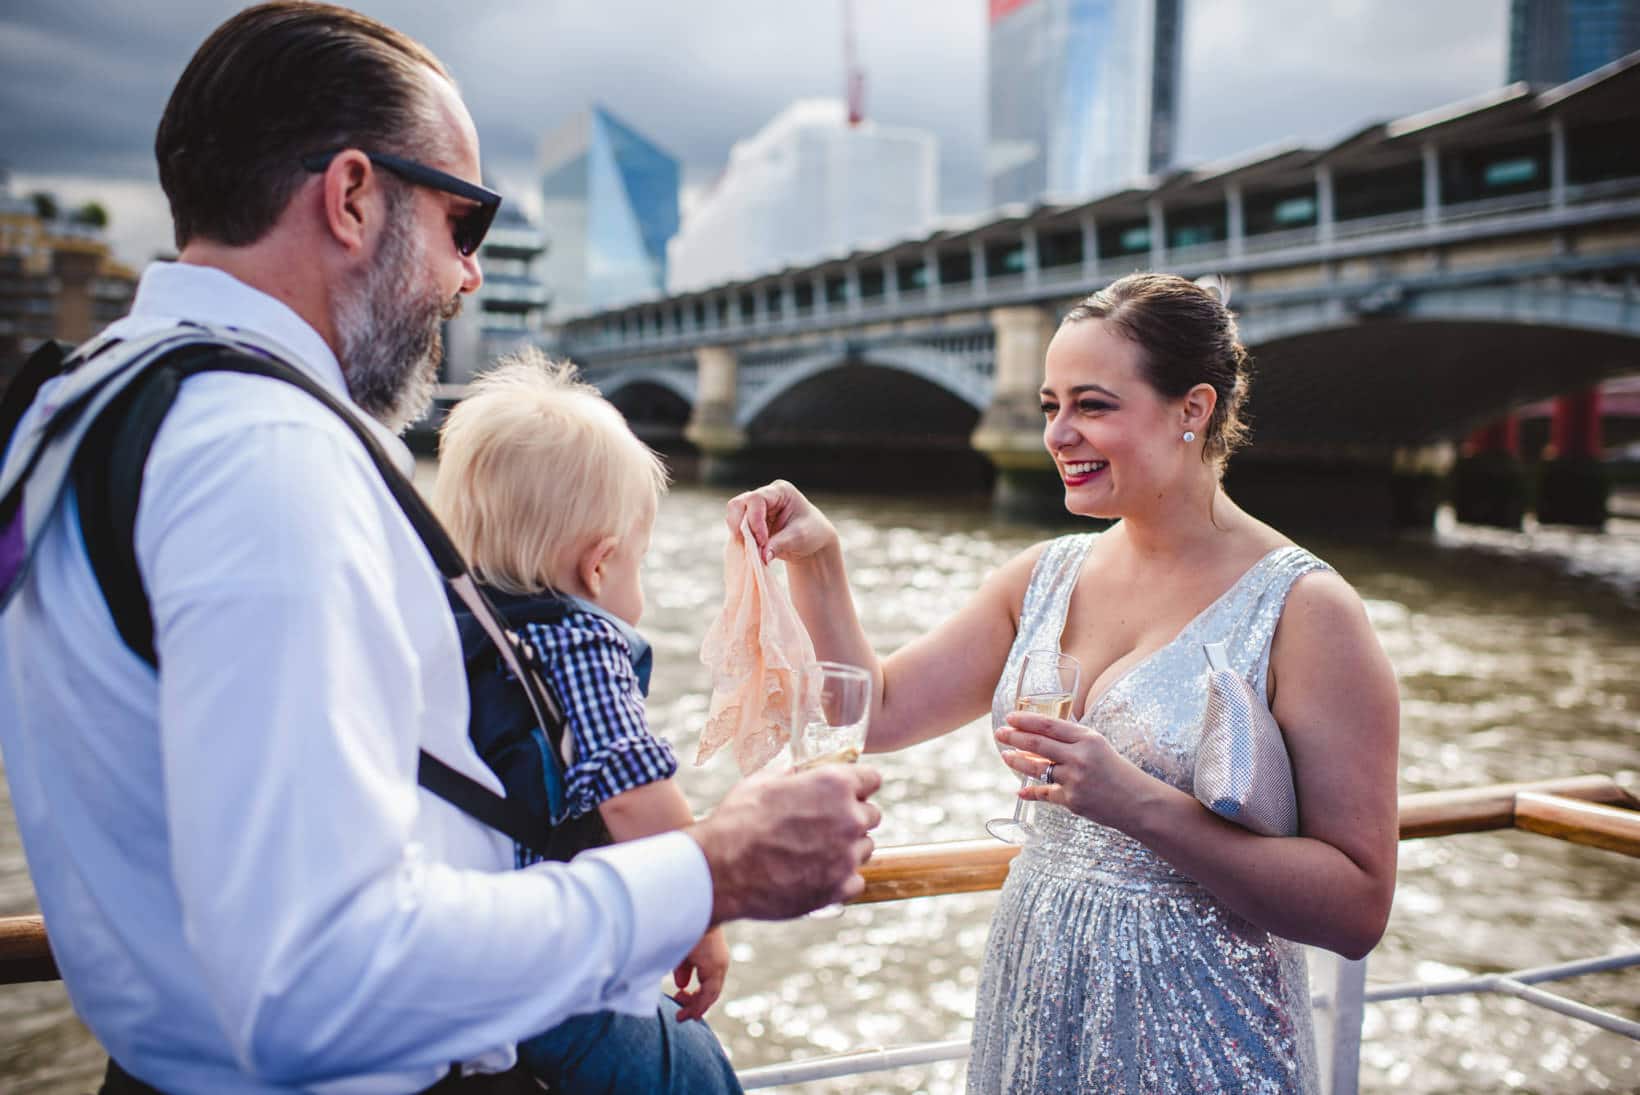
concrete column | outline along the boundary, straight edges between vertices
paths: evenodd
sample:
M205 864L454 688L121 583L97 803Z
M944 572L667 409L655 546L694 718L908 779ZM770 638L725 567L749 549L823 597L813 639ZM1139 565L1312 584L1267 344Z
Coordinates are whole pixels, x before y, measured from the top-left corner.
M1597 528L1603 525L1608 513L1609 480L1606 468L1600 459L1602 446L1600 393L1597 387L1555 398L1551 429L1551 439L1541 464L1536 510L1539 522L1549 524L1565 524Z
M1227 186L1225 195L1227 215L1228 256L1232 259L1238 259L1243 255L1245 228L1242 190L1239 184L1232 183Z
M899 291L897 273L897 264L895 260L889 259L882 262L884 284L883 295L886 305L891 309L897 308L899 299Z
M983 298L986 294L987 282L985 247L983 240L975 239L970 241L970 261L971 265L970 282L972 293L975 299Z
M1335 225L1336 221L1334 183L1331 166L1326 163L1316 167L1315 180L1317 199L1317 238L1322 245L1330 245L1335 237Z
M1150 244L1150 266L1153 271L1162 270L1166 263L1166 240L1165 236L1166 224L1162 202L1156 199L1149 199L1146 204L1149 222Z
M698 447L702 455L702 477L706 482L722 483L733 479L734 456L746 445L746 433L737 425L738 375L738 357L732 349L721 346L705 346L695 349L697 373L697 400L684 432L686 439Z
M858 267L852 264L845 269L845 287L846 309L849 314L858 315L862 310L862 294Z
M1550 118L1550 177L1551 207L1559 209L1566 205L1567 177L1567 146L1564 119L1562 115L1556 114Z
M817 273L812 276L814 303L813 314L817 317L826 316L829 312L829 303L826 290L826 278L821 274Z
M767 305L767 286L759 286L754 291L754 313L753 322L756 327L763 328L768 324L770 318Z
M923 255L925 274L925 292L927 300L931 302L936 301L940 298L940 275L937 250L934 246L925 247Z
M1051 310L1033 306L993 308L989 313L995 334L994 383L990 402L971 437L972 446L988 458L997 470L995 504L1000 511L1016 515L1056 513L1063 509L1063 488L1042 440L1042 421L1038 394L1046 349L1057 325Z
M1090 213L1083 213L1080 218L1080 226L1082 238L1082 274L1084 279L1091 281L1097 278L1099 263L1097 227L1096 218Z
M680 322L682 333L687 336L695 333L697 327L695 313L695 302L692 298L681 302L681 318Z
M1029 288L1035 288L1040 282L1040 260L1038 234L1034 225L1027 224L1022 227L1023 268L1024 284Z
M1474 431L1464 443L1462 453L1455 466L1452 491L1455 514L1460 522L1514 529L1521 528L1526 506L1526 477L1520 457L1519 425L1517 416L1511 415Z
M1423 178L1423 217L1426 227L1433 227L1439 222L1441 199L1439 151L1434 143L1427 143L1422 146Z
M788 274L782 280L781 312L783 320L789 323L795 321L797 312L795 279Z

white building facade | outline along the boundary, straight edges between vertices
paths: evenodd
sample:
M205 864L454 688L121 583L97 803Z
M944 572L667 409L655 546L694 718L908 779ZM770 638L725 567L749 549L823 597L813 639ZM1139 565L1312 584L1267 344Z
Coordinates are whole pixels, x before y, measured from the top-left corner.
M920 232L935 218L938 202L938 140L929 132L878 126L870 122L851 127L842 101L817 99L795 101L753 137L735 144L723 175L687 216L668 248L668 290L677 293L737 280Z

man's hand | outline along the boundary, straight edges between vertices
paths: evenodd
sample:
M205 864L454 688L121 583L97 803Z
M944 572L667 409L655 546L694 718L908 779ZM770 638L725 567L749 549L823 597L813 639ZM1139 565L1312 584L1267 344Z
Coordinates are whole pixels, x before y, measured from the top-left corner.
M809 772L748 779L731 790L708 818L686 830L701 846L712 872L713 898L712 926L734 919L786 919L859 895L865 884L857 869L869 859L874 846L868 832L881 821L881 812L866 800L880 787L881 777L874 769L857 765L826 765Z

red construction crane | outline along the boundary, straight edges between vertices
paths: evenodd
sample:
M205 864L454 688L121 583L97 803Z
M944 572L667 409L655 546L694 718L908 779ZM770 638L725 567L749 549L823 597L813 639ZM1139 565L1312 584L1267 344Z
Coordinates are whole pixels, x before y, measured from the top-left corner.
M858 126L864 119L865 74L859 64L856 50L853 0L843 0L845 80L849 127Z

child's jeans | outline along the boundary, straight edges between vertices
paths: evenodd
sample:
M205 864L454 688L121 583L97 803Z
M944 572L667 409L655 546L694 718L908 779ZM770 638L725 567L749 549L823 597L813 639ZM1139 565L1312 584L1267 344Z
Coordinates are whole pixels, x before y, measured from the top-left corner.
M740 1095L742 1090L717 1038L702 1019L677 1023L678 1004L662 995L653 1014L637 1016L607 1011L577 1016L519 1045L519 1056L533 1074L547 1082L554 1095L697 1095Z

